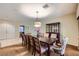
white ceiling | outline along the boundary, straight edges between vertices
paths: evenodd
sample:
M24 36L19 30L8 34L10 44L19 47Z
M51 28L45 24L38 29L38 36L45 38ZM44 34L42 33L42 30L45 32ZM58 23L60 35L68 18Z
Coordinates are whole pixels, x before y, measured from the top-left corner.
M45 4L23 4L22 6L21 4L20 11L20 12L26 16L33 18L36 18L38 15L38 18L43 18L49 15L54 12L54 8L55 10L54 6L55 8L54 4L47 4L49 6L47 8L43 8L43 7ZM38 10L38 14L36 13Z
M39 9L39 15L38 16L40 18L40 17L42 18L45 19L45 18L50 18L51 16L53 18L59 17L68 14L76 12L76 7L77 7L77 4L75 4L75 3L73 4L73 3L63 3L63 4L62 3L61 4L60 3L54 3L54 4L52 3L52 4L48 4L49 6L48 9L41 9L44 4L20 4L20 3L16 3L15 5L14 3L10 3L10 4L6 3L4 5L3 3L0 3L0 19L7 19L7 20L27 20L27 19L34 19L34 17L36 17L36 13L35 13ZM25 7L26 7L26 8ZM25 9L24 9L25 8ZM32 18L33 17L33 18Z

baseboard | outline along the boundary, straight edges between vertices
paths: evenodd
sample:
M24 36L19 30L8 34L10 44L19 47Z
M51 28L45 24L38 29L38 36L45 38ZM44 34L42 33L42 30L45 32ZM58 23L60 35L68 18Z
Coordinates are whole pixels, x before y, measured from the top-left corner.
M1 49L12 47L17 46L22 46L22 44L16 44L12 45L3 47L0 47L0 49Z
M70 45L72 44L67 44L67 46L72 48L76 50L79 50L78 47L79 46Z

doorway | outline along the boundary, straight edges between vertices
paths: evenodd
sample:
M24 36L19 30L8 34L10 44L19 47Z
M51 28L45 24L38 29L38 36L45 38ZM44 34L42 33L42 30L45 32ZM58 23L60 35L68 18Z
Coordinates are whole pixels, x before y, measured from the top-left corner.
M25 26L24 25L20 25L19 28L20 37L21 37L21 33L23 33L24 35L25 31Z

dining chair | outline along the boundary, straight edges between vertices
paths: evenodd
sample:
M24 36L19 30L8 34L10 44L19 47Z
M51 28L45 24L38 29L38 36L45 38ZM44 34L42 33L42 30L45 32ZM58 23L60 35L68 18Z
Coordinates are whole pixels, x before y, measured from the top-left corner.
M67 36L66 38L65 36L61 41L61 46L60 47L56 45L56 43L53 44L53 47L52 45L50 49L53 51L54 49L54 53L56 53L60 55L60 56L64 56L66 47L68 40Z
M57 34L53 33L50 33L50 38L49 36L50 40L55 40L57 43L58 37L57 39ZM53 44L54 43L50 44L53 45Z
M41 57L42 53L43 55L46 51L47 53L48 47L41 46L39 39L35 37L33 37L34 41L35 48L34 55L35 56L37 52Z
M29 41L29 43L28 47L29 45L29 50L33 51L32 52L32 56L34 53L35 48L34 43L33 36L32 35L28 35Z
M26 34L25 37L27 41L27 45L26 46L29 51L30 49L30 44L29 35Z
M29 35L26 34L25 37L27 41L26 42L26 46L28 50L30 49L29 45L30 47Z
M26 46L27 42L27 40L24 33L21 33L22 41L22 45L25 46Z

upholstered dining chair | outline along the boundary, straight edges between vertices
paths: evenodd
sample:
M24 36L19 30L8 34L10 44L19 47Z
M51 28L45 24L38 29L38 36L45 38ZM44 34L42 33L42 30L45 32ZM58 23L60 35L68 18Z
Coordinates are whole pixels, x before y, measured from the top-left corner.
M50 49L55 51L53 52L61 55L59 56L64 56L66 47L68 40L68 39L69 38L66 37L62 38L61 42L61 46L59 48L54 42L53 47L52 45Z
M48 47L45 47L41 46L39 39L35 37L33 37L34 41L35 48L34 55L35 56L37 52L41 57L42 53L43 55L46 51L47 53Z

